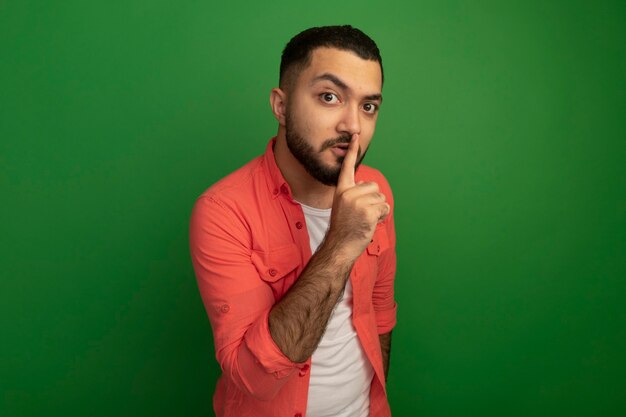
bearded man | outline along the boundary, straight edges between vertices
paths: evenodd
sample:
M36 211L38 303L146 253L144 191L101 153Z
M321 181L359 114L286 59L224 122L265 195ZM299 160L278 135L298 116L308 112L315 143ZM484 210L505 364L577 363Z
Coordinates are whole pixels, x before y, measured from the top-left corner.
M379 51L373 40L351 25L309 28L291 39L282 53L279 86L270 91L271 110L278 122L278 134L269 140L265 153L208 188L195 202L190 223L190 244L192 260L201 296L213 329L216 357L223 372L218 381L213 403L217 417L333 416L354 417L382 417L391 415L385 388L389 365L391 332L396 323L397 306L394 297L396 261L392 192L382 173L361 163L372 140L382 100L383 70Z

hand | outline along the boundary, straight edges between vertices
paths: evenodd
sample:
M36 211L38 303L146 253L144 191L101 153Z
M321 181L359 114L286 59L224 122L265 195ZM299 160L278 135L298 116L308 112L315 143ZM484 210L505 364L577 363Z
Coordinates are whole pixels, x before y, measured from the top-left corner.
M359 134L353 134L350 144L342 164L334 197L330 227L325 240L339 251L339 255L353 262L363 252L372 239L377 223L382 222L390 212L390 206L386 202L385 195L379 191L378 183L372 182L363 182L355 183L355 167L358 155L359 145Z

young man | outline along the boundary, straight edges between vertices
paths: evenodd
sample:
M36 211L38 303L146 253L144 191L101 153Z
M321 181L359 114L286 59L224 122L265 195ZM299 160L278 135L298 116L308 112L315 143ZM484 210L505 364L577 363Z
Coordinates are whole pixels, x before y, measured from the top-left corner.
M216 357L223 371L217 385L213 403L217 417L336 416L391 416L385 390L392 329L397 321L393 287L396 265L393 202L390 186L379 171L360 164L372 139L382 98L383 70L379 50L373 41L359 30L348 26L310 28L291 39L282 53L279 88L272 89L269 102L279 124L277 136L270 140L264 154L210 187L195 201L190 228L191 254L200 292L213 329Z

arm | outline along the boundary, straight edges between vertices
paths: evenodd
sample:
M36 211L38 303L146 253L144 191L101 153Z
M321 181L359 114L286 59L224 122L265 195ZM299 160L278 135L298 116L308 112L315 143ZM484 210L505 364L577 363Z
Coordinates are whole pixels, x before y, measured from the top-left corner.
M333 248L329 245L323 245L311 258L301 275L281 300L272 308L269 318L269 328L273 339L288 358L294 362L305 362L312 354L316 348L327 326L330 316L342 293L354 261L340 261L335 258Z
M385 380L388 380L388 375L390 359L391 339L391 332L379 335L379 339L381 347L384 371L385 376Z
M385 182L384 187L388 197L388 201L391 207L391 211L385 222L385 230L386 236L389 246L385 251L381 253L379 259L377 279L374 287L373 296L373 304L376 317L376 322L379 335L385 380L387 380L389 370L391 343L391 332L396 323L396 319L397 305L394 298L394 285L396 269L396 250L395 252L396 241L393 206L394 206L393 196L390 189Z
M358 256L363 252L373 236L377 223L382 222L389 212L390 207L385 201L385 195L379 192L378 185L374 183L355 184L354 174L358 148L358 136L355 133L343 163L334 198L330 228L317 253L313 255L302 274L281 300L272 308L269 318L269 327L273 339L282 352L294 362L303 362L313 354L324 332L333 309L343 291L351 269Z
M269 334L268 323L269 312L275 301L271 288L260 278L258 270L252 261L251 237L249 231L233 210L210 197L201 197L195 203L190 222L190 251L198 286L213 332L216 358L224 374L243 392L259 400L271 400L292 375L297 375L298 364L291 362L277 347Z

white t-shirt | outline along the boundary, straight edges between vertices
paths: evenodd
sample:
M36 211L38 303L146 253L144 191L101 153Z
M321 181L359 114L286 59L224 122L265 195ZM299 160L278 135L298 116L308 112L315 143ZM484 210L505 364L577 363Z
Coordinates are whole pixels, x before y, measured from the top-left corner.
M361 345L352 322L352 286L349 278L342 296L332 313L325 332L317 348L312 356L306 417L367 417L369 413L369 393L374 371ZM329 228L331 209L318 209L301 204L305 217L310 240L311 252L314 254Z

